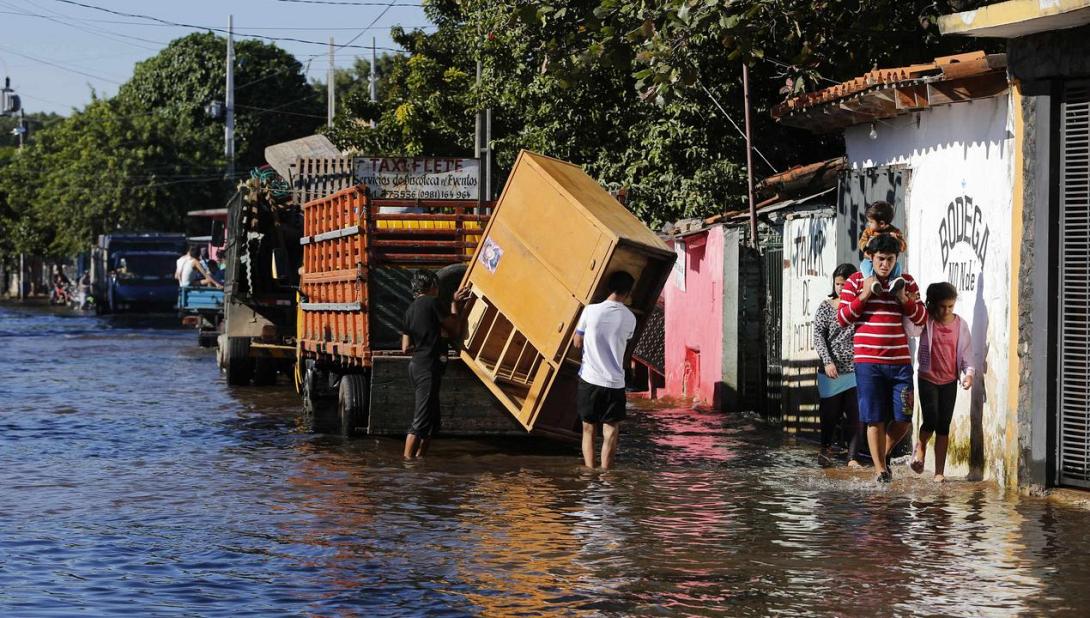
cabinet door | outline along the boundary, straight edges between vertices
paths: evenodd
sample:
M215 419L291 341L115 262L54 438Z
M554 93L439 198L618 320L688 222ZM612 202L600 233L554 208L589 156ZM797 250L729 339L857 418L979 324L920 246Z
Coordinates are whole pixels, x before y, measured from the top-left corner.
M524 168L506 190L501 207L496 214L508 227L556 278L577 298L584 298L595 271L600 268L604 251L601 246L603 235L598 225L549 183L536 169Z
M484 241L493 261L487 266L482 262L484 251L471 271L470 281L548 361L554 360L574 325L574 321L582 305L567 288L538 258L508 226L506 220L498 219L492 222L489 234Z

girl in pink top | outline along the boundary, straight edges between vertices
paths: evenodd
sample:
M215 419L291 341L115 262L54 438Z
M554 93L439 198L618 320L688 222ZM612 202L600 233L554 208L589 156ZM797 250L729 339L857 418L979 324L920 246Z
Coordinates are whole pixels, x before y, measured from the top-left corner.
M927 289L925 305L929 316L920 336L917 358L918 362L918 393L923 419L911 466L917 474L923 471L926 448L931 436L935 434L935 481L943 482L949 430L957 395L957 385L968 391L972 386L975 372L971 358L971 337L967 323L953 312L958 292L949 282L931 284Z

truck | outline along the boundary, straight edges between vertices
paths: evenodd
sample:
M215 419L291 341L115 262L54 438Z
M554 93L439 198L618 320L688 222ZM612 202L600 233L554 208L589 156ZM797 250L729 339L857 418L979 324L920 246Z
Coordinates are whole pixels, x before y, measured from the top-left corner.
M224 291L218 287L200 286L183 286L178 288L177 308L183 324L196 329L198 338L198 345L206 348L216 346L221 329L223 320ZM225 235L225 225L228 213L226 208L191 210L187 216L209 219L211 223L211 234L207 236L195 236L188 239L191 246L204 246L208 253L210 266L216 263L223 258ZM215 279L219 271L218 264L212 273Z
M113 313L133 311L170 311L176 304L178 284L174 277L177 260L188 247L185 234L146 232L129 232L100 235L91 253L91 283L98 311Z
M290 190L272 168L260 168L253 172L228 203L221 263L225 266L222 328L217 338L217 359L229 385L251 385L264 386L275 384L279 375L290 375L295 358L295 309L302 252L299 240L302 234L302 210L292 199Z
M414 269L435 269L439 280L441 303L449 304L477 245L492 204L470 200L412 200L372 198L368 186L360 184L308 202L303 207L303 264L297 313L296 384L303 401L303 424L316 431L343 435L403 435L413 412L413 391L407 376L409 357L401 352L399 331L403 314L412 300L409 283ZM442 391L444 433L457 435L524 434L455 353L449 360Z

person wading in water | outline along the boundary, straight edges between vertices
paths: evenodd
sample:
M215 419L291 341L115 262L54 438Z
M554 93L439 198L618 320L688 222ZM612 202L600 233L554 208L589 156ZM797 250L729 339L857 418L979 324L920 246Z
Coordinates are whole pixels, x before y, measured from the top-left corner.
M841 427L850 432L848 456L848 467L861 467L857 458L862 428L859 422L853 343L855 329L854 325L843 327L837 322L837 313L840 303L840 295L847 279L857 271L854 265L847 263L838 266L833 273L833 290L828 299L822 302L815 314L813 344L823 366L819 368L817 384L820 400L821 455L824 460L830 457L837 428Z
M441 419L439 392L447 361L448 339L460 343L465 309L472 296L469 286L456 291L448 312L438 300L438 280L434 271L420 270L413 275L411 286L415 297L406 312L402 329L402 353L413 352L409 367L409 376L414 388L414 416L406 438L404 453L406 459L425 456L432 439L440 429Z
M862 273L854 273L845 283L838 312L838 322L845 327L855 323L854 353L860 420L867 425L867 437L878 483L888 483L893 479L886 458L909 431L914 405L912 358L903 321L905 317L917 326L924 324L927 315L923 304L918 302L919 289L914 279L906 273L901 276L904 282L895 293L889 291L889 279L900 255L901 243L897 238L887 234L874 237L866 247L873 258L874 275L864 278Z

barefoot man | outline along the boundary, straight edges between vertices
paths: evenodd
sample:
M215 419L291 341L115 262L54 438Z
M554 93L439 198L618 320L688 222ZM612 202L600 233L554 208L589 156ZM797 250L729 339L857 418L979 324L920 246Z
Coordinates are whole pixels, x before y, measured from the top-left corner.
M627 346L634 333L636 322L635 315L624 305L631 295L635 280L628 272L616 271L609 276L607 283L610 294L606 301L586 306L577 325L573 345L583 351L578 384L577 409L582 422L582 450L585 466L594 468L594 442L596 431L601 426L603 435L601 454L601 468L610 469L618 441L620 424L626 417L626 410L624 359Z

